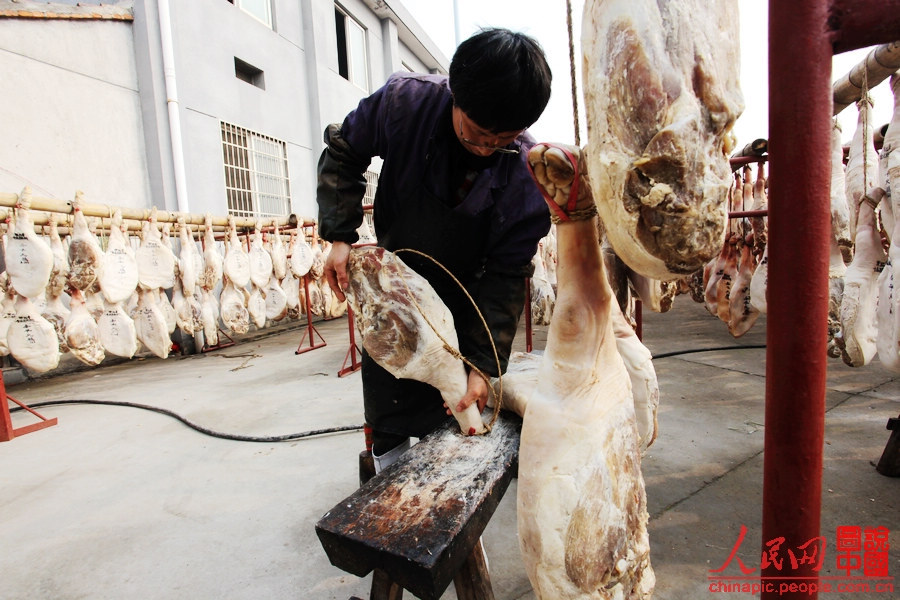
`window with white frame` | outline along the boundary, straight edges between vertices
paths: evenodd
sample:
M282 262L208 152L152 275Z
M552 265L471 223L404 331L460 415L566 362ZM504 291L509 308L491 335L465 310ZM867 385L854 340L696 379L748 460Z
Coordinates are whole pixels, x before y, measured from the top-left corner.
M283 216L290 213L290 192L286 146L285 142L221 121L226 193L229 214L246 217L270 217Z
M271 0L227 0L231 3L236 5L244 11L260 21L270 28L273 26L272 19Z
M335 19L338 60L338 68L340 75L365 91L368 91L368 62L366 42L366 29L342 9L335 5Z

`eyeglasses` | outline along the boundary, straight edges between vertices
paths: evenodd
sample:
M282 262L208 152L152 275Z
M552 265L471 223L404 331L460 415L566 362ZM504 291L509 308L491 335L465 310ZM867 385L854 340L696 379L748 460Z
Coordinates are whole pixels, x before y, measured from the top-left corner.
M462 126L462 117L460 114L459 121L459 132L461 141L465 144L474 147L489 150L500 153L507 154L518 154L520 150L479 143L468 139L464 136Z

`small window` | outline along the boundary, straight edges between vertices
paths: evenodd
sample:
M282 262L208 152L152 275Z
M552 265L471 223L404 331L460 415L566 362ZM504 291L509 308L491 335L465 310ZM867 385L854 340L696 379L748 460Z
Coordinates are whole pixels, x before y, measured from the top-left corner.
M260 69L236 57L234 58L235 72L236 77L241 80L251 84L264 90L265 89L264 72Z
M282 141L223 122L221 126L227 203L229 214L246 217L270 217L283 216L290 213L290 193L286 144Z
M227 1L238 6L245 12L251 15L260 21L268 27L272 29L272 21L271 0L229 0Z
M335 6L335 20L338 58L338 68L340 75L364 90L368 92L368 64L366 44L366 29L342 10Z

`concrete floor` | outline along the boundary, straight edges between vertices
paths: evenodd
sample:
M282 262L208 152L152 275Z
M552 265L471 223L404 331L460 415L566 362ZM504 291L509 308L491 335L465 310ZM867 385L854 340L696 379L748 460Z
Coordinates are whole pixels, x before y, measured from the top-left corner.
M362 432L338 433L285 442L249 443L206 436L167 416L123 406L72 405L38 408L43 415L60 419L58 425L0 444L0 599L341 599L368 596L369 578L359 579L330 565L313 531L318 518L357 487L357 454L363 447ZM707 572L724 564L744 524L749 529L737 556L751 568L760 565L765 350L747 349L684 354L655 360L662 396L659 414L660 436L642 463L649 500L652 560L658 580L655 599L672 600L712 597ZM289 330L203 355L143 359L42 380L8 385L9 395L31 405L59 398L127 401L166 408L214 431L264 437L363 423L359 374L336 377L349 345L345 318L315 325L329 345L296 356L304 329ZM822 576L836 576L835 543L837 526L885 527L890 530L889 576L900 574L900 480L883 477L873 469L888 439L887 418L900 414L900 380L877 364L855 370L831 360L828 381L822 532L828 542ZM739 341L731 338L724 325L684 296L669 314L645 316L645 341L653 353L765 342L764 320ZM484 534L496 599L534 599L521 563L516 537L514 481ZM821 593L820 598L897 598L900 593ZM16 427L35 421L34 417L19 411L12 415ZM543 330L536 331L535 348L543 347ZM739 575L734 562L724 574ZM452 586L443 598L456 598Z

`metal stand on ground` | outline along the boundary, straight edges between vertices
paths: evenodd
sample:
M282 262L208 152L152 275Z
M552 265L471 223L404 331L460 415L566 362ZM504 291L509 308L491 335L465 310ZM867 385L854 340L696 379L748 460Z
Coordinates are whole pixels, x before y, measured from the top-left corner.
M212 351L228 347L235 345L234 339L227 335L225 331L220 328L218 329L219 335L219 341L224 337L229 341L225 342L220 342L215 345L209 345L205 344L201 351L203 353Z
M0 372L0 442L10 441L15 437L52 426L57 425L57 418L47 419L21 402L7 395L3 381L2 372ZM17 428L13 428L8 403L7 401L12 401L20 407L39 418L40 422Z
M315 328L312 323L312 315L310 307L308 278L308 274L303 277L305 296L305 300L306 312L308 324L301 340L300 344L294 354L301 354L320 347L327 345L324 339L321 335ZM303 347L304 341L309 334L309 347ZM320 343L316 343L315 336L318 336L321 341Z
M355 372L361 368L361 364L357 357L357 353L361 353L360 349L357 347L355 339L355 329L354 316L352 310L348 305L347 312L349 331L350 346L344 360L342 367L337 374L341 377ZM347 360L351 360L351 365L347 365Z

